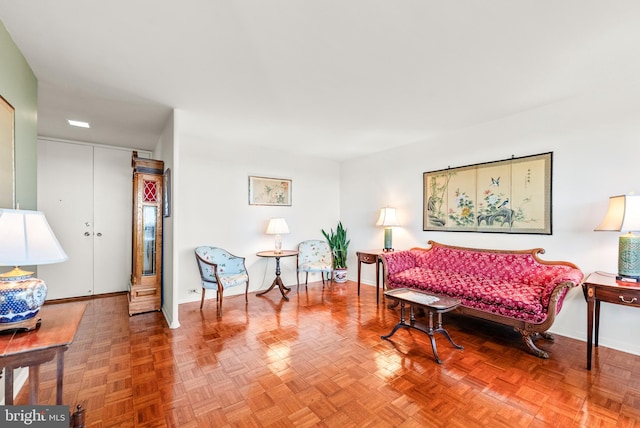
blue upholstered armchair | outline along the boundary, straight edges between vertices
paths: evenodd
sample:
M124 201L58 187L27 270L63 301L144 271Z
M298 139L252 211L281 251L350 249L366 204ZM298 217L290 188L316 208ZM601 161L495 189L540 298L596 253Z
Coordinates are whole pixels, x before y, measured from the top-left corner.
M331 249L328 243L323 240L308 240L301 242L298 246L297 269L297 283L299 289L299 276L300 272L306 272L305 285L306 286L308 279L309 272L317 272L321 273L323 284L325 280L324 275L326 272L329 280L332 281L333 259Z
M245 296L245 302L248 303L249 276L245 264L245 258L234 255L221 248L209 246L200 246L195 249L195 254L202 282L202 296L200 308L202 310L205 298L205 291L208 289L216 290L217 310L217 316L222 317L222 309L223 293L225 289L237 286L246 283Z

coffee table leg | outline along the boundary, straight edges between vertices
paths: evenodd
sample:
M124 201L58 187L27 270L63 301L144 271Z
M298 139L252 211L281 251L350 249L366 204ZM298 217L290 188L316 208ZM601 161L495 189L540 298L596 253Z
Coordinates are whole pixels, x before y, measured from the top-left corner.
M387 339L394 335L397 330L402 327L409 328L410 326L405 323L405 306L404 302L400 302L401 307L400 308L400 321L392 330L389 334L381 336L381 339ZM411 311L411 316L413 316L413 314Z
M448 340L455 348L460 349L464 349L464 347L455 343L450 336L447 330L442 327L442 314L438 312L438 317L437 328L433 331L440 333L445 336Z
M429 336L434 356L438 364L441 364L441 360L438 355L437 350L437 346L435 341L433 323L433 311L429 310L428 313L428 329L426 332Z

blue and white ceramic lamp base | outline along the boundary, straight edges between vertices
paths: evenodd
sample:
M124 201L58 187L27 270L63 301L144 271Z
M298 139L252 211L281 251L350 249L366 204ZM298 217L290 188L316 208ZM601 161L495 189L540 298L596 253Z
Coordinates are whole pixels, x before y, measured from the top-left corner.
M44 281L31 277L17 280L7 279L0 280L0 331L13 330L30 330L36 328L41 318L37 316L41 307L45 301L47 293L47 288Z

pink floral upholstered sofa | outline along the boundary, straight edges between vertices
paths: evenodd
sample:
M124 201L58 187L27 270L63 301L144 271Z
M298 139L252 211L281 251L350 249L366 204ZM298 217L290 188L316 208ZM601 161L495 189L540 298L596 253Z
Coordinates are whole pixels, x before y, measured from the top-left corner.
M565 295L570 288L581 284L583 277L581 270L572 263L543 261L537 257L545 251L541 248L511 251L467 248L444 245L433 241L429 241L430 248L414 248L410 250L390 252L382 254L386 289L411 288L456 298L463 302L456 312L511 326L520 333L527 348L538 357L548 358L548 354L536 346L532 340L540 336L553 340L547 332L561 308Z

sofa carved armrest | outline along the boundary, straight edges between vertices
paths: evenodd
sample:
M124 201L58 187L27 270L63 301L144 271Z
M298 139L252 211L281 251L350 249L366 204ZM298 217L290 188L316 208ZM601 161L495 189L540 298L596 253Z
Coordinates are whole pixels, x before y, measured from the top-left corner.
M405 270L413 268L416 266L416 259L411 249L405 251L401 251L384 253L383 262L384 267L386 272L392 275Z

